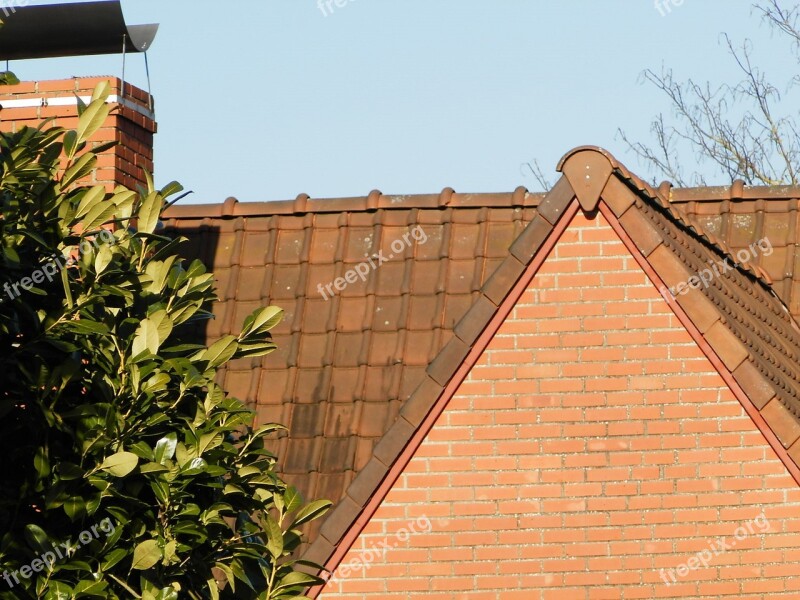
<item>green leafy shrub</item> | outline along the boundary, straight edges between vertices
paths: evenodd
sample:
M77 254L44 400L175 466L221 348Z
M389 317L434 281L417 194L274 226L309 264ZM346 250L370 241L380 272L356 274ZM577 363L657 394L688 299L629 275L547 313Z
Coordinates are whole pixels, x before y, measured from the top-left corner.
M297 598L318 580L297 570L292 554L302 541L298 527L327 511L329 501L306 503L274 473L275 457L265 450L262 438L282 428L272 423L253 430L254 413L215 384L216 370L230 360L263 355L275 349L268 331L281 320L281 309L266 307L248 317L239 336L227 336L208 347L186 342L188 324L211 317L206 309L213 296L213 278L198 261L185 265L176 252L180 242L158 234L159 217L168 199L181 191L179 184L136 192L120 187L111 193L79 183L94 169L98 148L88 151L87 140L106 121L108 88L101 85L88 106L81 105L78 130L68 131L46 124L0 135L0 298L0 446L5 464L0 479L0 598L137 598L167 600L182 598Z

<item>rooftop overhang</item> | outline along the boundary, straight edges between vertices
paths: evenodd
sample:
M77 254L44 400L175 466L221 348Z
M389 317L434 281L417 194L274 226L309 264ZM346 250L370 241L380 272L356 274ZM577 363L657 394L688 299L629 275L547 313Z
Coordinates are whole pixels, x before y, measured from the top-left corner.
M0 29L0 60L15 60L62 57L144 52L149 49L157 33L158 24L127 26L119 0L103 0L99 1L24 7L0 6L0 19L4 23Z

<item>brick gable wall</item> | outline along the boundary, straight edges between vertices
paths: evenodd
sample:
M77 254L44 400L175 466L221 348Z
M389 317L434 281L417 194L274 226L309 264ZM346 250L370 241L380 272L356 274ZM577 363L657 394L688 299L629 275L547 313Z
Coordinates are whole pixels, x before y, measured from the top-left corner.
M722 380L601 216L589 221L579 213L561 240L347 556L320 598L572 599L663 598L800 598L800 490Z

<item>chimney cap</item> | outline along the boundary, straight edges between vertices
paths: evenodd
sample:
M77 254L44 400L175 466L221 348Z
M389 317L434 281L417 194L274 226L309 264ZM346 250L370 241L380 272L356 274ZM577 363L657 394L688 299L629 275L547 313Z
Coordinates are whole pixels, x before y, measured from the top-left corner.
M3 24L0 30L0 60L10 60L112 54L123 53L123 39L125 43L125 52L143 52L150 48L158 29L158 24L151 24L127 26L119 0L101 0L88 2L34 6L0 8L0 20Z

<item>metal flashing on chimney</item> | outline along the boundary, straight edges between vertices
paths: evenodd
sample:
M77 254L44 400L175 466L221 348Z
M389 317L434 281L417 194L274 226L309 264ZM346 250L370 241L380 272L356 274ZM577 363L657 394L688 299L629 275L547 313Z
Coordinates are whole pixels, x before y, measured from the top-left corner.
M33 98L28 98L8 100L3 100L0 108L4 109L23 108L30 108L52 106L77 106L79 99L86 104L90 103L92 99L91 96L74 96L70 97L46 98L48 97ZM131 101L119 95L113 94L107 98L107 103L112 104L119 104L151 120L155 121L155 113L146 107Z

